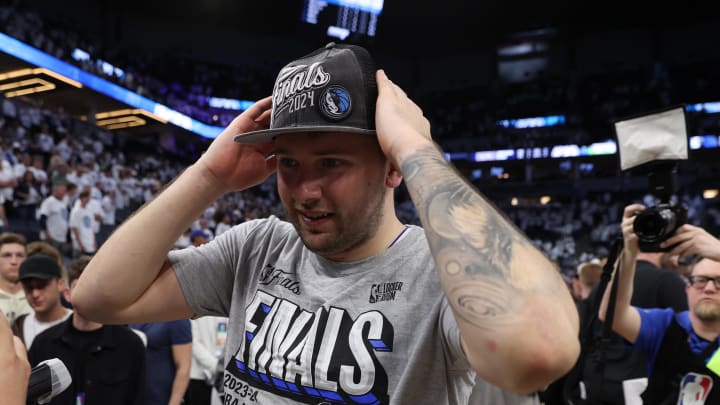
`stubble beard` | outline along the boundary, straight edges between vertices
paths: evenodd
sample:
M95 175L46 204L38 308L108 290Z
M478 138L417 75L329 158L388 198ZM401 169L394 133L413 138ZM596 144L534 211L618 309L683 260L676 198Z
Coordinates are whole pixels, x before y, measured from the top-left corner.
M704 302L700 303L693 308L693 312L697 318L703 321L720 321L720 303L714 302Z
M332 219L335 228L334 232L318 237L321 232L315 232L302 227L300 223L299 214L294 209L291 221L303 243L308 249L321 256L331 258L343 253L349 251L367 241L376 235L384 216L383 207L386 191L385 187L380 187L379 191L370 195L376 195L377 199L371 204L365 205L366 209L359 215L348 216L335 214Z

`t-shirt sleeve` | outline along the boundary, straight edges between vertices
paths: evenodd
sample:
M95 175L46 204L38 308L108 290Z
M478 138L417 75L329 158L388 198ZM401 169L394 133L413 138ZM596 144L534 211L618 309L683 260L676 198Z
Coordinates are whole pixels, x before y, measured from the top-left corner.
M671 308L661 308L645 309L637 308L641 319L641 324L639 334L633 347L643 353L648 360L650 364L653 364L656 356L666 332L674 315L674 310ZM649 366L648 370L652 369Z
M179 283L181 289L188 304L196 316L211 315L228 317L234 285L242 285L247 275L242 272L238 274L237 270L241 265L241 250L247 241L247 235L257 226L259 221L251 221L236 226L209 242L198 247L191 246L183 249L169 251L168 257Z
M168 324L170 331L169 335L170 337L170 344L173 345L187 344L192 342L192 334L190 321L186 319L181 320L172 321Z

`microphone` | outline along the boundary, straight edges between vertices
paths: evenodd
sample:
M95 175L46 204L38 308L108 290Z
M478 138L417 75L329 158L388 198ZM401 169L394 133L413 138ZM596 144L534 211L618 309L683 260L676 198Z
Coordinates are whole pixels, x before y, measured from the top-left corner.
M29 380L27 396L27 404L47 404L53 398L64 391L69 387L72 380L71 376L67 368L63 362L57 358L53 358L40 363L31 370L31 374Z

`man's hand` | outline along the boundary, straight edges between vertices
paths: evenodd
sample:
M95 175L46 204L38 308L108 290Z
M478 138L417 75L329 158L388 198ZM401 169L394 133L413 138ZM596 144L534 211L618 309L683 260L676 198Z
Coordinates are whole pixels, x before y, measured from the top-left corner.
M267 97L256 103L234 119L228 127L220 134L195 164L209 174L208 178L223 192L245 189L261 183L275 171L275 158L265 158L273 151L274 142L254 144L242 144L234 141L234 137L239 134L268 128L271 110L271 97Z
M669 253L671 255L676 255L683 257L690 255L697 255L717 261L720 261L720 241L702 228L688 224L685 224L678 228L673 236L662 243L660 246L664 248L676 245Z
M383 151L398 169L401 163L408 154L425 145L432 143L429 121L424 117L421 109L410 99L404 91L387 77L383 70L378 70L376 76L379 92L376 109L376 127L378 140Z
M25 405L29 378L31 369L28 361L26 349L20 339L12 335L9 325L3 314L0 314L0 395L2 395L3 403L10 405Z
M636 213L647 208L641 204L632 204L625 207L621 224L624 246L624 255L626 255L634 261L639 251L639 246L638 237L633 228L634 222L636 217Z

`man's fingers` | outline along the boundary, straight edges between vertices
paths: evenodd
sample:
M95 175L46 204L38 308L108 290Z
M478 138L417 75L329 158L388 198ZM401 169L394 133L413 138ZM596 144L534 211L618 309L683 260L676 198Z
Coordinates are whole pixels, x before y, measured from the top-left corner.
M259 116L263 112L267 110L271 107L272 103L272 96L268 96L256 102L246 111L252 116Z
M645 210L645 206L641 204L631 204L624 209L624 217L626 218L630 218L634 216L635 216L637 211Z
M379 69L376 74L376 80L378 85L378 89L379 93L384 94L387 92L391 93L393 95L397 95L397 91L398 87L388 78L384 70Z

